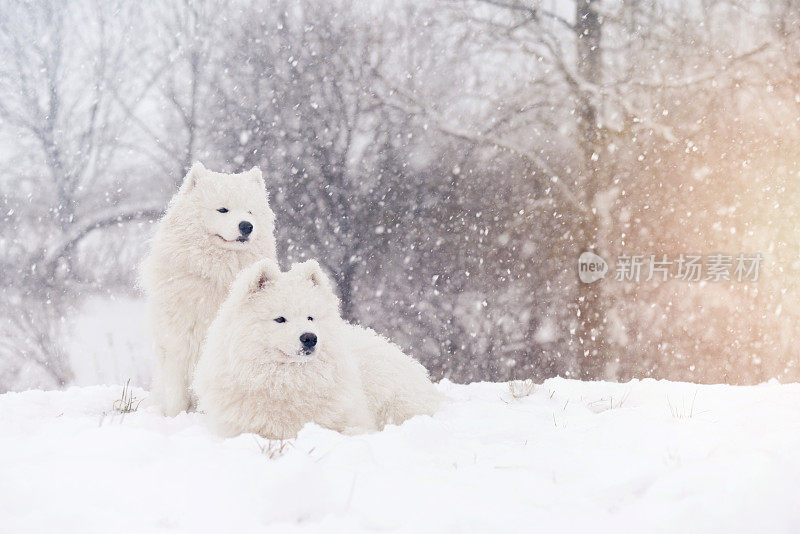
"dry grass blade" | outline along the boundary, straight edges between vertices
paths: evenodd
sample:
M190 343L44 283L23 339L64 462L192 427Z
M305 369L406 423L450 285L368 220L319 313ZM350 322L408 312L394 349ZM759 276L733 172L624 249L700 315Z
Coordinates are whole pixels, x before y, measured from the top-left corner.
M283 455L286 451L288 446L292 445L291 441L281 439L277 440L269 439L262 441L255 437L255 439L261 453L271 459L277 458Z
M677 404L673 405L667 396L667 401L672 417L678 419L686 419L694 417L695 413L695 403L698 391L695 391L690 404L686 405L686 399L682 397L680 405Z
M112 411L116 413L123 414L131 413L136 411L143 400L136 398L133 394L133 389L130 384L131 380L129 378L124 385L119 399L115 400L112 406Z
M535 385L532 379L527 379L523 380L511 380L508 384L509 393L513 399L520 399L531 395L534 391Z
M126 414L136 411L143 400L134 396L130 378L129 378L123 386L120 397L113 402L111 410L107 412L102 412L99 424L101 427L107 415L111 414L111 421L113 422L116 415L121 415L120 419L120 423L123 421Z

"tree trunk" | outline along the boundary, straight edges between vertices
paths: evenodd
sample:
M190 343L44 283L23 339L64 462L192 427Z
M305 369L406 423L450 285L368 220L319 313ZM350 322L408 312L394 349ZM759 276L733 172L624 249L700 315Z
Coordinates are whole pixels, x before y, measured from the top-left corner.
M341 273L338 278L338 285L341 302L341 309L342 317L348 321L355 321L353 296L355 277L357 269L357 263L348 260Z
M591 250L605 259L603 244L597 239L601 236L600 222L594 204L597 194L603 190L602 183L604 179L600 166L601 142L601 128L598 122L598 103L593 92L578 87L578 141L581 152L582 162L578 184L581 189L584 208L578 230L577 243L579 247L578 253ZM606 376L606 364L609 358L606 331L606 308L608 304L603 297L603 281L598 281L591 284L579 283L577 309L578 328L576 333L580 375L582 379L614 378ZM600 86L602 82L602 20L597 12L598 0L576 0L576 20L575 27L577 72L581 83Z

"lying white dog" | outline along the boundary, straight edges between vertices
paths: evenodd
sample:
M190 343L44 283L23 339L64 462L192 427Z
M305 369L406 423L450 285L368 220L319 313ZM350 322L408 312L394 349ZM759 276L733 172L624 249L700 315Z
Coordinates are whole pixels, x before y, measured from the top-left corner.
M329 281L315 260L296 265L283 274L274 261L266 259L241 272L208 332L206 343L196 369L193 387L198 399L198 408L207 413L212 427L222 435L229 436L250 432L277 439L293 437L309 421L337 431L353 433L375 430L389 423L400 423L416 414L433 414L442 399L422 365L404 354L393 344L371 331L345 323L339 313L339 303Z
M147 294L147 315L156 355L152 394L166 416L173 416L194 406L189 389L191 378L207 329L240 270L265 257L275 258L274 215L270 208L261 171L257 168L238 174L225 174L208 171L197 162L187 174L179 191L173 198L157 229L150 254L142 264L142 284Z

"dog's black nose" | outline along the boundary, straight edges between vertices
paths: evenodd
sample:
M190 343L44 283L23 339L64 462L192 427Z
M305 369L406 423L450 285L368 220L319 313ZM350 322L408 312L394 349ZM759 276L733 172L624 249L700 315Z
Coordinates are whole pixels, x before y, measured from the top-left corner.
M299 338L305 350L309 350L313 349L317 343L317 336L312 333L303 333Z
M241 221L238 226L241 233L241 234L246 236L250 234L251 233L253 229L253 225L248 221Z

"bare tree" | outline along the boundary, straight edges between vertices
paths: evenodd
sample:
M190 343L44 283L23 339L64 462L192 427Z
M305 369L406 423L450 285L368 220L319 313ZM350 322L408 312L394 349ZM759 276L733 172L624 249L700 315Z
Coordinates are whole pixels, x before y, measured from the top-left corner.
M131 220L153 219L161 209L142 202L125 202L125 196L114 191L114 172L124 171L117 163L120 139L124 137L123 114L113 99L115 84L121 83L126 46L120 41L125 18L109 4L84 5L68 2L42 2L6 5L0 28L0 54L9 59L0 66L0 116L5 134L19 137L18 151L3 160L3 195L10 206L2 234L9 254L5 260L14 267L2 270L9 289L18 295L9 295L5 320L8 330L19 333L10 339L20 340L22 354L36 354L29 359L45 368L57 385L63 385L72 376L54 336L71 301L76 245L94 230L116 226ZM96 39L84 39L80 33L69 30L77 25L84 25Z
M342 15L350 9L343 4L311 4L294 10L287 4L268 12L249 11L242 23L242 34L217 71L225 75L216 81L219 88L220 114L215 120L225 151L242 153L234 162L238 167L259 164L268 168L276 200L284 250L294 259L317 256L336 279L346 317L354 318L353 295L365 258L375 256L391 237L398 195L402 195L401 179L392 160L392 147L399 133L395 126L401 119L395 111L381 107L374 95L375 71L381 58L377 33L356 17Z

